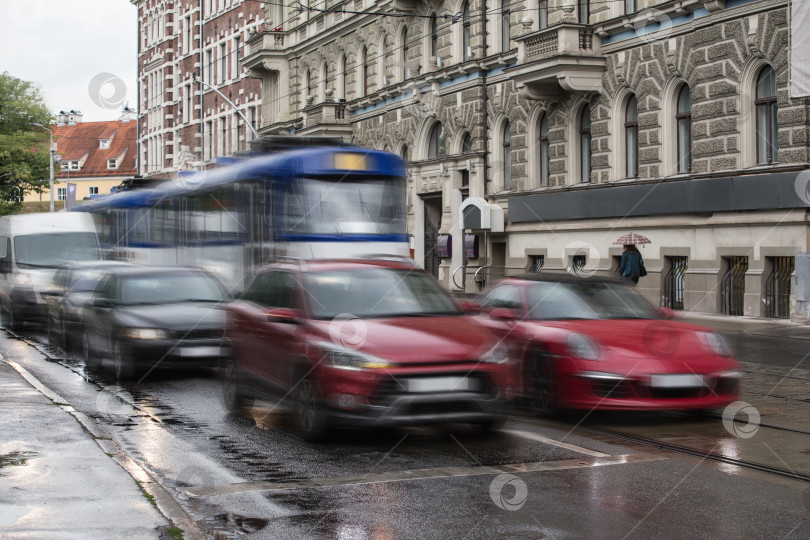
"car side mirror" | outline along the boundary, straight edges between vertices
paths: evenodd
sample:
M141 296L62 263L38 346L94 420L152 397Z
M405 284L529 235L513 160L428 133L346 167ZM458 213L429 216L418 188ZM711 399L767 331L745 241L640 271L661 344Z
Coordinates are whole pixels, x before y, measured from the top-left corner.
M671 320L675 318L675 312L671 309L666 307L658 308L658 312L660 316L664 319Z
M266 316L268 322L293 324L297 324L300 319L299 311L288 308L274 308L267 312Z
M482 311L482 306L476 302L468 301L461 301L460 304L462 309L465 314L472 315L479 315Z
M498 307L493 309L489 314L492 319L505 322L513 322L519 320L519 313L515 310L502 307Z

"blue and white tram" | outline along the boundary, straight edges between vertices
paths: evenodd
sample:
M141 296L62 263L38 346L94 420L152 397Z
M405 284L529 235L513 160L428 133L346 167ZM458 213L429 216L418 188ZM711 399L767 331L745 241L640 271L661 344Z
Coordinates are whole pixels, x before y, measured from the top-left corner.
M91 212L95 217L101 245L115 258L148 264L176 264L200 266L214 273L229 287L238 291L256 268L278 257L315 258L352 257L381 254L407 257L410 253L406 214L406 172L404 160L391 153L346 145L322 145L287 148L266 153L253 154L227 165L175 179L152 188L122 192L77 205L74 210Z

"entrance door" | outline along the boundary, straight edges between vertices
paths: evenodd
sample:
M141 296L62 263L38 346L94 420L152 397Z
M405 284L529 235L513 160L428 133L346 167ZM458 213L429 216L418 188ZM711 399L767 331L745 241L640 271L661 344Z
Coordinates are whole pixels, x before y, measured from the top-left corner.
M436 252L438 233L441 226L442 210L442 202L441 193L436 194L422 196L424 203L424 267L426 271L438 279L439 259Z

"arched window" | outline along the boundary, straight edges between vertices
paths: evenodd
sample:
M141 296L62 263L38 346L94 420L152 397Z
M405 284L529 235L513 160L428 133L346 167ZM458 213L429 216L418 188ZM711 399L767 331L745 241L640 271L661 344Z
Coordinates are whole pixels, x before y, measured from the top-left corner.
M322 100L326 102L327 96L326 92L330 87L330 79L329 68L328 63L325 63L323 69L322 76L323 74L322 81Z
M462 142L461 153L464 154L472 152L472 141L471 137L469 133L465 133L463 137Z
M503 190L510 190L512 186L511 185L512 169L511 171L511 130L508 122L504 125L502 138L503 166Z
M468 60L472 57L471 38L471 24L469 2L465 2L462 11L462 25L463 23L462 32L462 57L464 61Z
M408 160L408 149L407 145L403 144L403 145L400 152L400 156L406 163Z
M338 75L339 79L338 83L338 89L339 93L337 97L341 98L346 99L347 95L347 73L346 75L347 64L346 55L342 54L339 61L338 70Z
M550 153L549 140L549 130L548 115L543 115L540 122L540 130L539 143L540 153L539 157L540 161L540 174L541 186L549 186L549 169Z
M430 53L432 57L438 57L439 53L438 46L438 23L435 14L431 17L430 30Z
M549 4L548 0L540 0L539 3L538 17L539 25L539 29L542 30L548 28L548 16Z
M401 58L400 60L402 68L401 70L402 76L403 81L408 79L411 75L410 70L408 66L408 56L409 52L407 28L403 28L401 39Z
M443 126L439 121L433 127L430 134L428 150L428 158L432 159L446 155L446 138Z
M510 9L510 0L502 0L501 5L501 52L509 51L511 47L510 41L510 30L511 26L510 19L511 14Z
M774 69L770 66L765 66L760 72L756 84L756 97L755 101L756 113L756 130L757 164L768 164L776 162L778 153L777 94L776 75Z
M305 73L304 100L304 106L307 106L309 97L312 96L312 81L311 70L307 69Z
M580 138L580 182L590 182L591 164L591 119L590 106L586 105L583 109L580 118L579 128Z
M625 111L625 138L626 178L633 178L638 177L639 169L639 160L638 155L639 151L638 130L638 110L636 96L631 96L627 103Z
M365 46L361 49L360 60L360 66L361 64L360 74L361 96L366 96L368 93L368 76L369 72L367 48Z
M692 168L692 149L691 120L691 94L688 86L684 85L681 89L678 95L676 116L677 130L678 173L684 173L690 172Z

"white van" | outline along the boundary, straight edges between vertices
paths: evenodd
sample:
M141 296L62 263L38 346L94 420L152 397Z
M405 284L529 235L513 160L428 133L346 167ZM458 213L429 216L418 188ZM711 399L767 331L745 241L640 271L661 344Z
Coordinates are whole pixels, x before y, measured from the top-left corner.
M58 212L11 215L0 218L0 310L7 326L13 329L18 328L25 322L39 322L44 320L45 306L41 293L48 290L57 268L67 262L100 260L101 256L95 226L91 215L83 212Z

